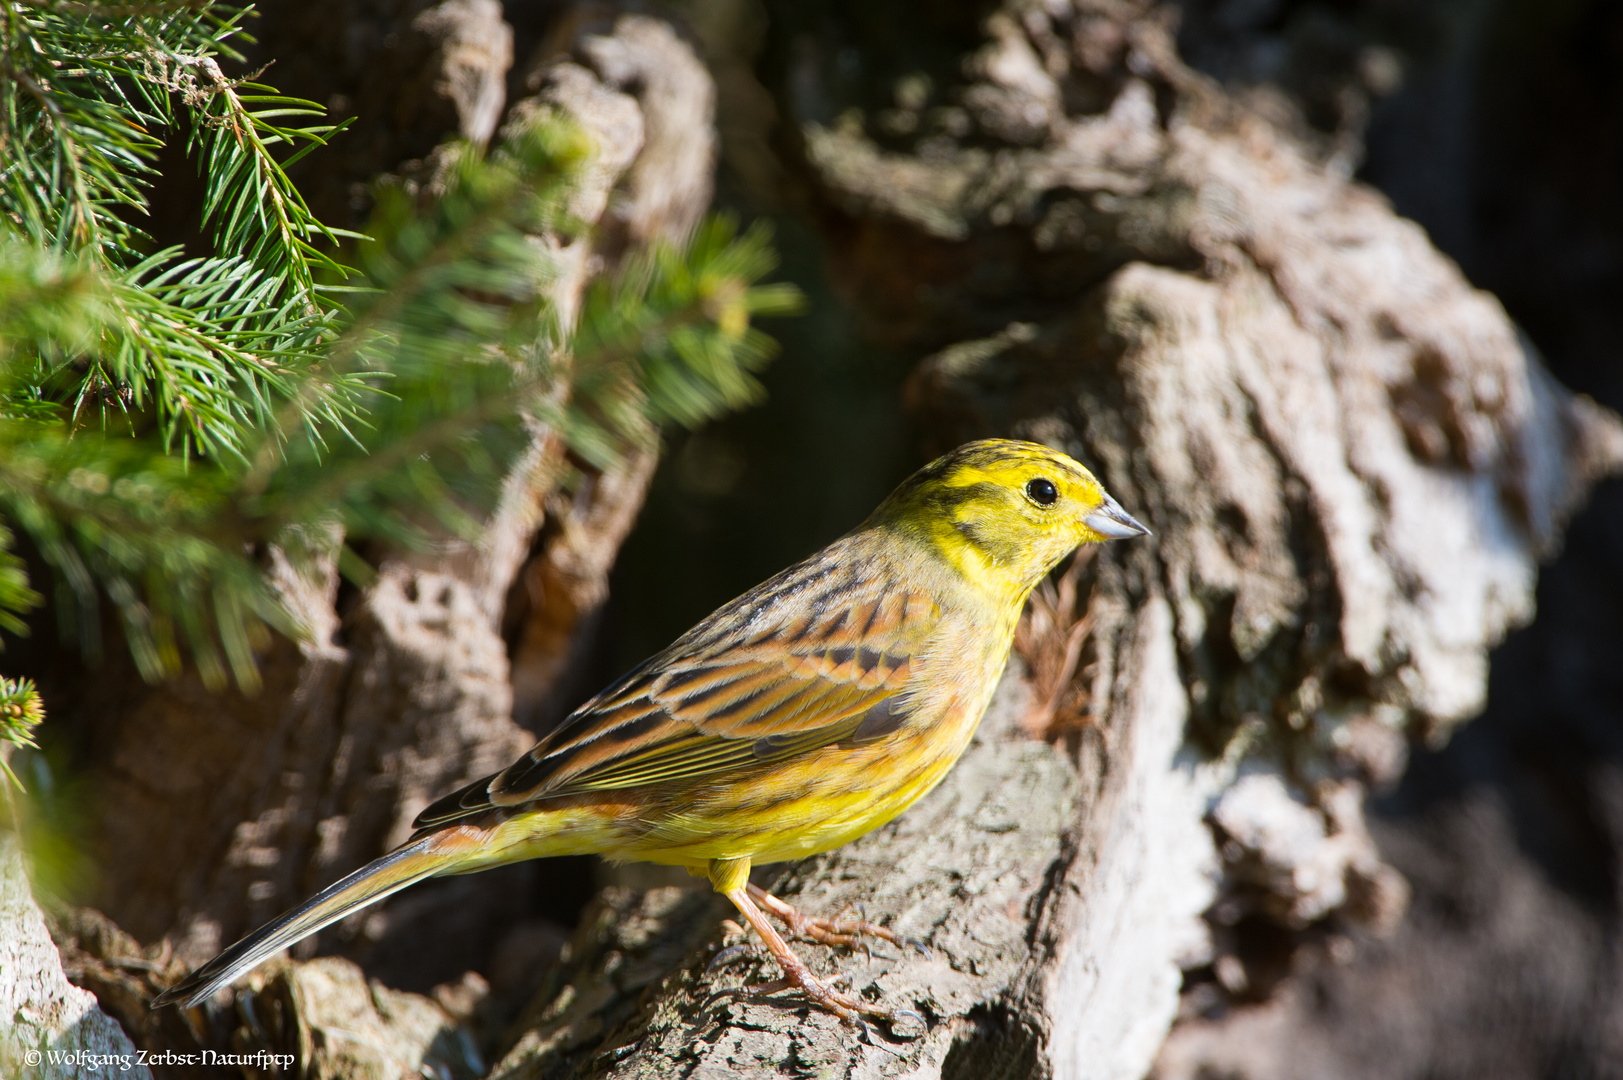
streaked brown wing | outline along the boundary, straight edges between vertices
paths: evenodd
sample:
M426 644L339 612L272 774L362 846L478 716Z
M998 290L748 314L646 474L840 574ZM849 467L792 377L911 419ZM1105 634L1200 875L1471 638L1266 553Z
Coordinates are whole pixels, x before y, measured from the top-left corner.
M418 816L417 827L433 826L496 807L517 806L538 799L694 778L787 759L836 742L863 742L893 732L907 717L906 689L920 649L935 626L939 611L929 596L903 587L837 545L730 603L586 704L510 768L439 800Z

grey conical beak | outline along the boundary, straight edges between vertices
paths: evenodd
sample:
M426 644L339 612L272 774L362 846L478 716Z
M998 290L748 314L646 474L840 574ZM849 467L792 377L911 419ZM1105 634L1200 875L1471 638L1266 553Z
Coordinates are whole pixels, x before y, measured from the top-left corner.
M1150 530L1130 515L1111 496L1105 495L1102 504L1083 519L1088 528L1108 539L1125 539L1143 535L1151 535Z

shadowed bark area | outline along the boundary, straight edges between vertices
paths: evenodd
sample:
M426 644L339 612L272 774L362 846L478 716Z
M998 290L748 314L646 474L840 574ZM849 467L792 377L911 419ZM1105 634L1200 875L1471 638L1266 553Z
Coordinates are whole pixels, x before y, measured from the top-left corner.
M0 1013L7 1021L0 1033L0 1067L10 1076L63 1080L87 1073L80 1059L100 1062L110 1056L133 1062L124 1074L140 1080L149 1080L151 1074L145 1065L135 1065L136 1050L128 1035L98 1007L97 997L68 980L41 911L29 890L21 845L14 832L0 828L0 968L6 975L0 982Z

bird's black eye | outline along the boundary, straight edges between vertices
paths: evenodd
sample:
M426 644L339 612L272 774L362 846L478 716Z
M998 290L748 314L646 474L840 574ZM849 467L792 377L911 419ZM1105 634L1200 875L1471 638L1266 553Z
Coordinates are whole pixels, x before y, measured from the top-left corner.
M1054 484L1046 478L1037 478L1028 482L1026 486L1026 492L1029 497L1039 504L1045 506L1051 505L1058 499L1058 492Z

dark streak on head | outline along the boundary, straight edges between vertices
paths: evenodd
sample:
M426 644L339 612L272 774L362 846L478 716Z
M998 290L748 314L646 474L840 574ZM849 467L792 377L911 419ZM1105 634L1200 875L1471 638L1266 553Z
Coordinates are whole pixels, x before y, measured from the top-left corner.
M991 482L982 481L970 484L940 488L930 493L927 503L934 510L950 520L962 506L975 502L987 503L994 500L1003 493L1003 488Z
M984 496L986 487L1002 487L992 481L978 480L965 484L954 484L954 478L972 479L975 472L1000 472L1012 467L1031 466L1045 460L1045 470L1064 475L1073 481L1085 479L1085 470L1064 456L1035 444L1000 440L983 440L962 446L920 469L901 483L886 504L912 504L921 489L927 490L928 505L950 514L965 499Z

